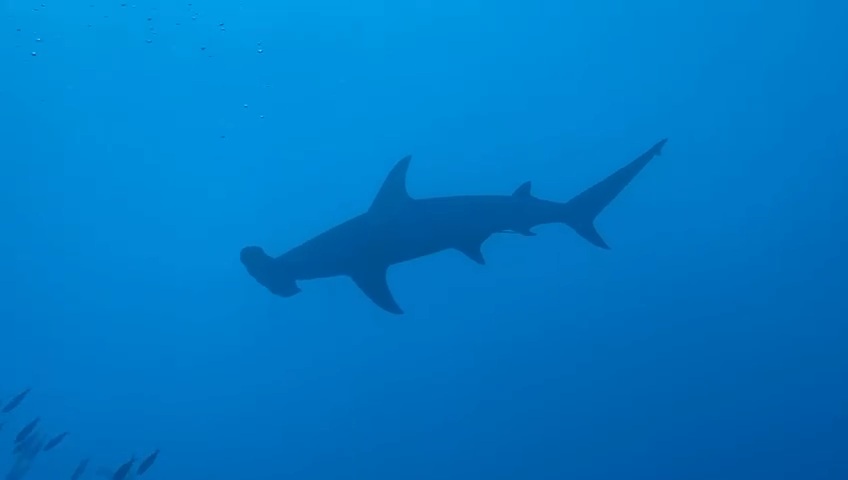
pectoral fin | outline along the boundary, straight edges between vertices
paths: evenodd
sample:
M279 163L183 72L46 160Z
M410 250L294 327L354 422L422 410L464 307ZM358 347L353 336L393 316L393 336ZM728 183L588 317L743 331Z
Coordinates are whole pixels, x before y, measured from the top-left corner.
M390 313L397 314L403 314L403 311L396 302L388 286L386 276L387 271L386 268L374 268L376 269L365 270L349 275L354 282L371 301L384 310Z

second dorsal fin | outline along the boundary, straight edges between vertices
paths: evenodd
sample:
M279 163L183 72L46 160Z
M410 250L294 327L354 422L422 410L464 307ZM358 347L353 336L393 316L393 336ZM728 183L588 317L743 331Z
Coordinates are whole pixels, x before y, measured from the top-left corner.
M519 197L532 197L531 190L532 185L530 181L527 181L520 185L512 194L512 196Z

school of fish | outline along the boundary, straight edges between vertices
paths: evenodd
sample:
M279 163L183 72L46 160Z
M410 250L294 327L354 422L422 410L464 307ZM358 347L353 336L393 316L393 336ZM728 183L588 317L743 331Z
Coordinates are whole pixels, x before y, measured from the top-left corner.
M42 433L41 426L41 417L37 416L30 420L20 428L13 438L11 452L13 460L10 468L4 480L22 480L29 472L36 458L59 447L69 435L68 430L50 436ZM112 480L130 480L145 474L155 462L159 454L158 448L138 462L134 454L129 459L116 468L102 467L90 472L95 475ZM32 388L26 388L5 403L0 411L0 435L3 431L18 407L30 394ZM79 480L90 471L89 466L91 458L82 458L73 470L69 472L71 480Z

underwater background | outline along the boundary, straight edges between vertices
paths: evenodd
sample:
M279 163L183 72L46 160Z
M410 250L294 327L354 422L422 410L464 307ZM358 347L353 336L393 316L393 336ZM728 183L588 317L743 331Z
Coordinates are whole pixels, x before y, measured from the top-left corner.
M68 479L82 458L92 458L84 478L107 478L121 463L162 450L144 479L848 479L848 214L848 93L848 3L833 1L482 1L110 1L4 0L0 9L0 168L0 328L0 404L31 387L19 407L0 415L0 474L9 480ZM538 197L564 202L668 136L665 149L601 215L596 225L612 250L598 249L561 224L537 228L538 237L495 235L484 245L485 267L452 250L391 268L387 280L406 315L390 315L372 304L346 277L302 282L303 293L286 299L273 296L250 277L238 260L241 247L260 244L274 256L367 209L389 169L404 155L413 155L407 184L413 197L467 194L507 194L529 179ZM60 445L33 458L25 475L12 476L14 435L36 416L44 436L70 432Z

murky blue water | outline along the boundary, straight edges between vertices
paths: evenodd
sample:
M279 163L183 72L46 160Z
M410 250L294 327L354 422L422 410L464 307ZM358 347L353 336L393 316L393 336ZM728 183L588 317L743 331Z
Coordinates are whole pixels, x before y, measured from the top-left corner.
M26 480L68 478L81 458L92 458L86 478L105 478L125 461L161 449L158 460L141 479L535 479L848 479L848 336L846 300L848 85L848 6L839 2L686 2L322 1L76 2L5 0L0 7L0 286L0 401L32 387L22 405L0 418L0 475L12 469L14 435L36 416L43 436L71 432L59 446L32 459ZM529 179L538 197L564 202L667 136L667 147L599 218L596 226L613 249L597 249L563 225L540 227L537 236L498 235L484 244L485 267L452 250L391 268L387 281L407 314L395 317L375 307L346 277L302 282L303 293L288 299L274 297L247 275L238 258L241 247L256 244L275 256L366 209L393 163L411 153L408 184L411 195L507 194Z

